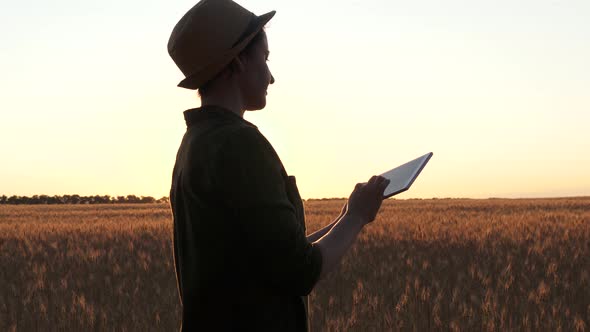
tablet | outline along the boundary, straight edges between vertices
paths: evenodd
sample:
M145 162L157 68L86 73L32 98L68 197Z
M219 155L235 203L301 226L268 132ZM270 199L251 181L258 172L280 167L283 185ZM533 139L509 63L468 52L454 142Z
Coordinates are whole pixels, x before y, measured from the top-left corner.
M390 180L389 184L385 189L383 195L383 199L385 199L405 191L409 189L412 184L434 153L430 152L422 156L390 170L380 175Z

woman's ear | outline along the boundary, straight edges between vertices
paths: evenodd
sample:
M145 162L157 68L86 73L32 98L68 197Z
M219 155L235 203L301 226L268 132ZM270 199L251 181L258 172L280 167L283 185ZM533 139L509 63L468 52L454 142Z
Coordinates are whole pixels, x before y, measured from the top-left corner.
M223 72L223 76L226 78L231 78L232 75L242 72L244 70L245 66L243 59L240 58L240 56L236 56L224 69Z
M244 71L245 67L245 57L241 54L237 56L232 60L232 70L234 70L236 72L240 72Z

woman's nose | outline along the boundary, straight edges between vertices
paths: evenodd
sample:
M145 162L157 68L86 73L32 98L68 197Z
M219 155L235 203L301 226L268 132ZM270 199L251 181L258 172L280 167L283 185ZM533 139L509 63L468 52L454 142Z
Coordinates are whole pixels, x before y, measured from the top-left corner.
M274 77L271 73L271 77L270 84L273 84L275 81Z

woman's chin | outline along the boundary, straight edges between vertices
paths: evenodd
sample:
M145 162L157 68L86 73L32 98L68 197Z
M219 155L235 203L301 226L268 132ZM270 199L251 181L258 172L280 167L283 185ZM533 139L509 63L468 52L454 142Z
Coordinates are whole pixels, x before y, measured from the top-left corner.
M265 108L266 104L266 98L262 98L262 99L256 102L257 103L252 103L248 109L249 110L260 110L264 108Z

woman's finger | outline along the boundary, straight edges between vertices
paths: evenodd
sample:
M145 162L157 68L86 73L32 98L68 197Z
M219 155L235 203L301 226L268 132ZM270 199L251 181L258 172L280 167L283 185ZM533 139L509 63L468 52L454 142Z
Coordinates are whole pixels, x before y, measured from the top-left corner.
M368 183L371 184L375 183L378 179L379 178L375 175L371 177Z
M382 186L380 186L380 191L379 189L380 195L383 195L390 182L391 181L387 180L382 183Z

